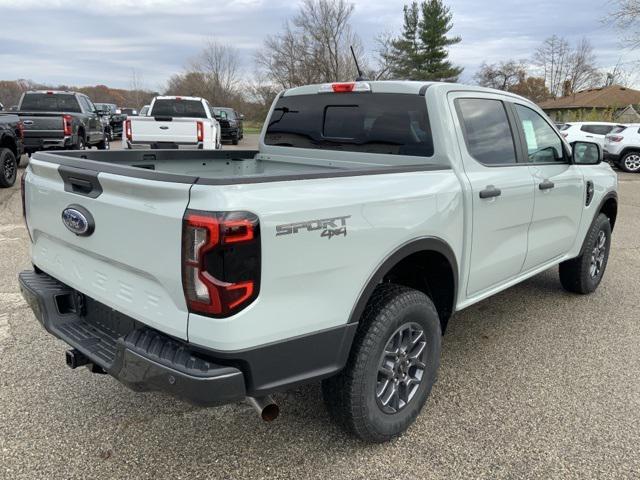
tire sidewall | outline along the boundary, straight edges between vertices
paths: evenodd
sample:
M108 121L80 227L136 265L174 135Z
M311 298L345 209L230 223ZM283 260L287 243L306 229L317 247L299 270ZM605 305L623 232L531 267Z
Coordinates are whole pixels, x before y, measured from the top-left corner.
M583 260L584 261L583 270L585 277L585 282L587 283L589 291L595 291L602 280L604 276L608 262L611 244L611 229L609 220L605 215L600 214L594 223L590 232L588 243L585 248ZM590 270L592 252L598 240L598 234L600 231L604 231L606 236L605 249L605 255L600 274L596 277L591 277Z
M0 186L6 188L12 186L15 182L17 177L17 173L18 167L17 160L15 156L12 151L6 148L2 148L0 151ZM5 162L13 162L13 174L9 179L5 175Z
M365 344L369 340L373 340L376 346L369 354L364 370L364 376L360 394L364 400L364 411L369 425L373 428L375 435L385 439L390 438L405 430L414 420L420 412L426 401L436 378L439 362L441 343L441 335L439 319L429 299L422 292L412 291L395 298L379 312L375 321L382 323L383 327L376 338L365 338ZM427 342L427 349L426 366L422 380L416 394L406 406L396 413L389 414L382 411L376 399L376 393L378 369L382 353L392 335L403 325L412 322L417 323L423 328ZM422 302L397 307L398 303L405 303L402 298L406 295L419 297Z

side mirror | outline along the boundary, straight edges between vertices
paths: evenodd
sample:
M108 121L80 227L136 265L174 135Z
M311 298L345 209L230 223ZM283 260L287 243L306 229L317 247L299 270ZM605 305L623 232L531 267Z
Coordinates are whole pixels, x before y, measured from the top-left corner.
M571 143L572 151L572 163L580 165L596 165L602 162L603 158L603 152L601 147L598 143L590 142L577 141Z

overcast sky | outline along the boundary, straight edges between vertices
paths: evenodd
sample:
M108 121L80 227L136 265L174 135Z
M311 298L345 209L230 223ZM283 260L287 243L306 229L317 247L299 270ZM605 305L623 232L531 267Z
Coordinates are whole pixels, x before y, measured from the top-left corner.
M295 14L299 4L294 0L92 0L0 0L1 23L0 30L0 80L23 78L49 84L89 85L100 84L128 88L135 68L147 89L162 90L170 75L179 71L198 53L206 39L212 37L239 48L243 70L250 76L254 70L253 55L267 35L277 34L285 20ZM471 82L476 69L483 61L494 62L511 58L528 60L537 46L547 37L556 33L574 42L585 36L592 41L600 67L611 68L620 60L633 68L640 54L620 47L617 33L601 22L611 2L603 0L541 0L524 2L512 0L446 0L454 15L454 34L462 36L462 42L451 49L451 59L465 68L461 81ZM355 10L351 21L369 53L375 48L375 38L385 31L398 32L402 23L402 8L405 2L400 0L355 0Z

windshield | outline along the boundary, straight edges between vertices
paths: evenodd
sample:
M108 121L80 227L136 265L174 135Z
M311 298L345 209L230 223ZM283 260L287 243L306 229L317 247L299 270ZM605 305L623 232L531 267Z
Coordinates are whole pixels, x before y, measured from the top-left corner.
M151 115L154 116L165 116L181 118L207 118L204 107L201 101L197 100L160 99L153 104Z
M100 103L95 103L95 106L98 111L102 111L112 113L116 113L116 105L114 104Z
M271 116L264 140L267 145L358 152L429 157L434 153L433 143L426 104L424 97L413 94L361 93L341 93L286 96L279 99Z
M71 94L55 93L26 93L19 108L24 111L41 112L72 112L77 113L81 112L80 106L75 96Z

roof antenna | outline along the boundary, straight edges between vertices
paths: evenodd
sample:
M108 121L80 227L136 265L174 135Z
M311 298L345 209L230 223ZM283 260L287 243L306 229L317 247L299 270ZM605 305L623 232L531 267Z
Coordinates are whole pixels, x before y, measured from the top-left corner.
M358 76L355 81L362 81L366 80L359 66L354 50L352 45L350 45L350 48L354 61L358 74Z

